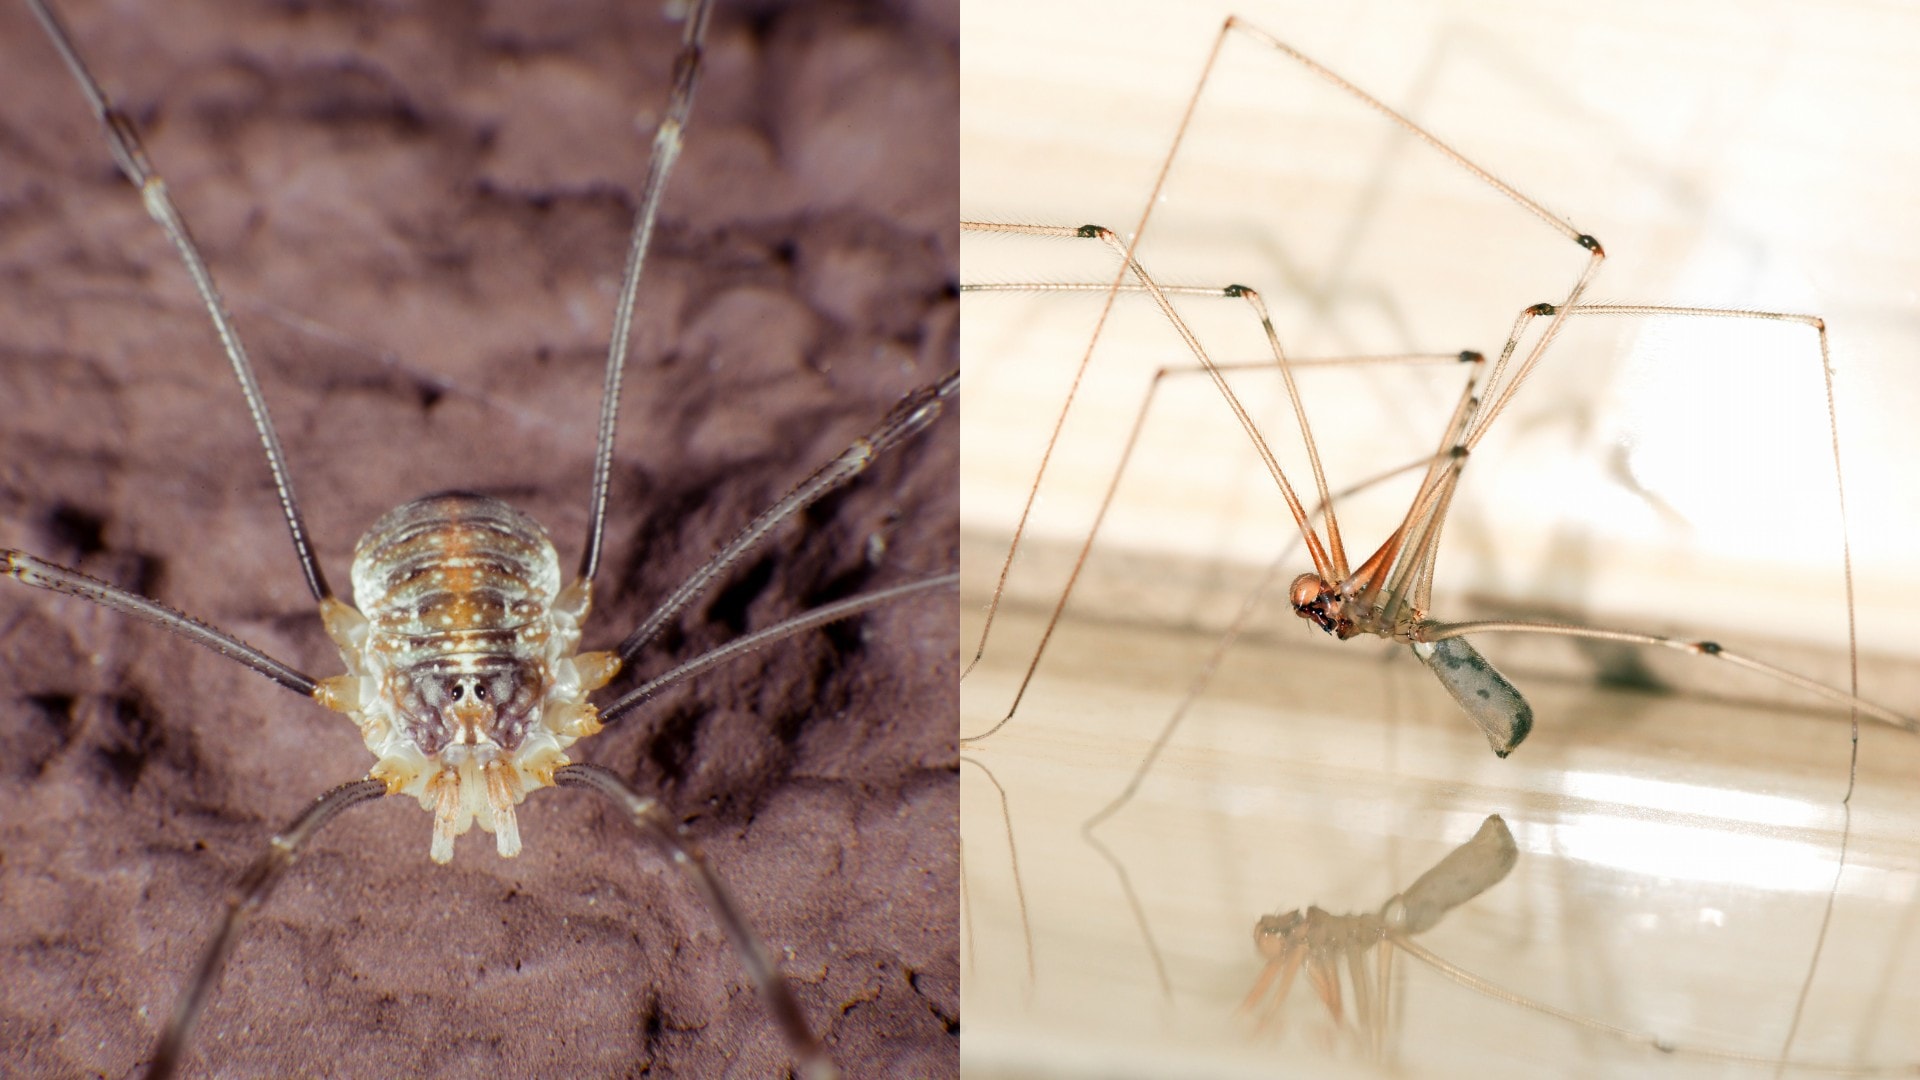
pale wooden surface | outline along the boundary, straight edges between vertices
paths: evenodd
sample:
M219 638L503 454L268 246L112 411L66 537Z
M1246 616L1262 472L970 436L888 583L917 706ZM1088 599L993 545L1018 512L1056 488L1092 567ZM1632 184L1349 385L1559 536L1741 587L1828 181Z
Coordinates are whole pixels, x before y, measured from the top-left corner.
M1263 1075L1290 1064L1318 1076L1329 1022L1302 983L1283 1038L1253 1039L1230 1013L1260 967L1247 937L1258 914L1316 903L1340 912L1373 908L1499 811L1523 850L1513 877L1436 928L1430 947L1521 994L1690 1046L1777 1055L1806 974L1837 861L1848 729L1769 684L1678 659L1650 661L1671 695L1602 693L1596 673L1628 674L1631 657L1483 641L1536 704L1534 740L1500 763L1417 664L1363 643L1332 651L1272 602L1245 644L1135 804L1102 831L1129 871L1175 985L1166 1000L1112 872L1079 838L1078 823L1119 789L1205 655L1209 634L1233 615L1250 566L1278 555L1293 527L1216 397L1198 384L1155 414L1140 470L1125 490L1074 610L1092 620L1063 630L1021 719L973 754L1007 786L1031 914L1036 963L1029 984L997 798L968 767L962 820L973 921L966 969L967 1071L981 1075ZM1910 710L1920 698L1907 630L1919 599L1916 372L1914 162L1915 20L1896 10L1805 11L1737 6L1403 5L1231 7L1426 124L1464 153L1606 243L1610 258L1589 298L1817 312L1830 322L1867 697ZM1607 625L1698 633L1844 685L1847 622L1817 353L1805 331L1714 322L1576 326L1475 459L1442 553L1437 615L1576 614ZM1260 287L1293 351L1495 348L1521 305L1562 296L1580 262L1571 244L1244 40L1230 48L1141 252L1167 280ZM963 22L962 212L971 218L1132 228L1226 5L969 4ZM1862 735L1873 766L1855 800L1845 876L1792 1058L1882 1065L1920 1062L1911 1034L1916 872L1913 742L1879 728ZM966 647L1098 300L970 295L963 305ZM1722 1069L1638 1051L1472 994L1401 957L1388 1070L1412 1075ZM1110 324L1010 589L1028 605L1050 603L1152 368L1183 359L1164 323L1136 306ZM1443 371L1302 376L1335 487L1431 449L1459 376ZM964 281L1108 281L1113 264L1098 251L972 237L963 246ZM1000 624L986 667L963 684L963 731L981 731L1004 710L1039 623ZM1219 359L1256 359L1261 341L1244 313L1183 306ZM1401 491L1343 515L1362 558L1404 505ZM1288 468L1301 456L1270 405L1268 431Z

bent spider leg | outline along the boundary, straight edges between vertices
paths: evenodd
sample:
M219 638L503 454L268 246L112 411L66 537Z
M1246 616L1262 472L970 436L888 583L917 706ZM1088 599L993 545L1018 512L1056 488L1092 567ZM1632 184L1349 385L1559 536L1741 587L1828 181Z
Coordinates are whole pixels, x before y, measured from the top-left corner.
M1476 373L1463 390L1463 400L1471 397L1482 358L1475 352L1287 359L1275 337L1269 332L1269 342L1276 358L1271 362L1220 364L1204 357L1202 366L1161 368L1154 373L1115 467L1046 626L1004 715L984 732L963 737L963 744L977 743L995 734L1015 716L1060 618L1066 608L1127 468L1164 379L1186 375L1205 374L1224 387L1224 372L1242 370L1281 371L1298 414L1298 396L1293 387L1293 368L1347 367L1390 363L1472 363ZM1321 502L1310 512L1295 499L1263 441L1255 443L1272 473L1280 480L1310 548L1322 551L1315 563L1332 566L1309 523L1316 517L1325 517L1331 537L1339 537L1331 509L1337 494L1325 490L1324 475L1320 474ZM1024 520L1017 528L992 595L974 659L968 669L984 655L986 642L1024 527ZM1175 293L1246 300L1270 332L1271 324L1255 291L1241 286L1178 289ZM1257 430L1235 399L1235 408L1250 432ZM1022 286L994 286L988 292L1016 289ZM1038 492L1038 480L1029 493L1029 506ZM1143 285L1119 291L1147 291Z
M971 765L980 771L996 791L1009 854L1010 873L1022 932L1027 972L1026 984L1030 993L1035 979L1035 965L1033 935L1025 888L1020 874L1018 849L1015 841L1007 792L988 766L974 758L962 755L959 760L964 765ZM974 966L973 948L975 937L972 927L972 911L966 883L964 852L964 834L961 839L961 900L968 941L968 969Z

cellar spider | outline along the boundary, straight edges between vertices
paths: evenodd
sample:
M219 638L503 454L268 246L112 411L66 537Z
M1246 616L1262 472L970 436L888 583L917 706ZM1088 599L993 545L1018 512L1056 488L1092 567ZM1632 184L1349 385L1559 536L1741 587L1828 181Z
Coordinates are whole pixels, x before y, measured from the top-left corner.
M606 4L558 13L413 13L166 11L68 13L89 61L132 116L200 241L258 366L321 562L342 594L355 538L380 514L423 493L460 487L503 497L552 529L568 571L584 531L602 365L626 242L683 23ZM618 639L753 516L950 367L951 158L921 138L951 115L950 27L819 4L749 23L724 3L714 15L700 94L642 281L589 648ZM426 861L432 817L385 799L330 826L245 933L188 1051L186 1071L305 1072L318 1055L341 1074L595 1073L636 1067L699 1075L780 1073L794 1058L697 894L597 800L536 795L519 818L526 852L503 862L476 831L446 869ZM8 586L4 868L10 984L4 1056L30 1074L129 1073L146 1060L236 877L316 794L367 767L353 729L212 654L89 605ZM243 406L178 261L117 173L71 79L23 7L7 6L5 70L29 91L9 95L4 117L7 297L5 544L154 594L317 676L340 670L299 578ZM841 1065L953 1069L953 926L950 616L925 596L740 659L576 748L662 798L708 855L794 987L807 1023ZM951 559L951 419L876 457L866 477L808 509L805 541L789 526L680 616L638 679L807 609L935 574ZM568 1003L551 1025L525 1021L555 1000Z
M1661 1036L1614 1025L1514 993L1437 954L1416 939L1434 929L1451 912L1474 901L1509 877L1521 855L1508 824L1498 814L1487 816L1470 836L1374 909L1338 914L1315 905L1262 915L1253 923L1252 942L1264 965L1235 1011L1252 1019L1257 1032L1277 1032L1284 1023L1287 998L1301 984L1318 999L1336 1035L1350 1032L1363 1058L1385 1060L1392 1017L1393 968L1396 953L1404 953L1445 978L1489 999L1613 1040L1692 1062L1859 1076L1876 1071L1807 1061L1788 1061L1676 1044ZM1491 1061L1474 1068L1499 1068Z
M1604 240L1610 257L1598 287L1603 301L1677 298L1711 305L1824 312L1831 320L1862 645L1862 697L1907 716L1914 698L1910 666L1885 657L1899 649L1902 610L1910 610L1912 562L1891 538L1910 520L1911 498L1892 463L1913 441L1896 420L1875 413L1909 396L1891 358L1908 351L1888 310L1899 304L1889 287L1868 282L1851 295L1780 288L1785 253L1813 226L1799 223L1809 210L1781 199L1780 212L1748 216L1742 203L1712 204L1722 184L1765 172L1751 161L1745 133L1718 122L1760 114L1769 138L1795 127L1753 104L1804 100L1802 80L1770 82L1766 68L1722 72L1692 83L1661 74L1708 58L1689 50L1671 66L1644 36L1610 46L1603 17L1561 9L1505 34L1497 19L1482 18L1450 38L1418 11L1365 13L1365 25L1253 4L1248 16L1394 104L1412 104L1421 122L1451 137L1476 121L1488 134L1463 152ZM1617 350L1577 337L1572 324L1472 459L1440 555L1434 611L1442 617L1553 617L1661 631L1742 646L1830 687L1848 688L1848 610L1818 345L1801 327L1777 335L1791 347L1761 345L1727 319L1650 355L1678 371L1721 360L1702 351L1740 355L1764 370L1796 372L1812 389L1796 399L1816 432L1779 438L1780 447L1716 442L1704 417L1698 446L1679 445L1651 425L1627 481L1641 480L1638 492L1610 470L1606 452L1618 443L1599 423L1622 411L1623 392L1606 378L1611 355L1640 365L1625 340ZM1832 1002L1865 1002L1865 1010L1898 1008L1867 988L1883 958L1860 951L1848 963L1813 963L1824 907L1842 869L1858 869L1863 837L1855 820L1848 851L1838 801L1847 790L1846 708L1696 659L1609 650L1589 660L1488 638L1495 661L1529 673L1512 680L1534 700L1539 722L1533 739L1503 764L1421 668L1408 684L1361 656L1344 662L1317 648L1301 663L1273 654L1280 645L1313 650L1312 634L1273 601L1220 664L1240 685L1215 714L1258 696L1286 698L1284 732L1266 737L1295 758L1353 783L1352 770L1369 757L1387 757L1399 786L1414 784L1425 798L1443 797L1425 787L1434 777L1462 784L1572 793L1563 776L1677 784L1660 789L1665 812L1684 813L1708 796L1788 791L1820 825L1820 845L1797 863L1797 884L1771 884L1812 900L1794 909L1789 952L1766 984L1776 992L1749 1034L1759 1055L1778 1051L1791 1027L1803 977L1814 974L1810 1011ZM1180 161L1139 253L1150 269L1179 284L1268 285L1266 300L1290 320L1282 335L1296 355L1483 348L1491 359L1515 316L1528 303L1562 299L1580 269L1577 251L1553 268L1537 262L1523 235L1536 230L1542 242L1573 244L1483 186L1484 204L1441 202L1444 212L1366 211L1367 194L1421 190L1403 179L1420 149L1411 139L1395 141L1378 117L1336 95L1288 84L1288 94L1251 94L1244 86L1210 99L1217 134L1230 131L1250 163L1235 166L1225 135ZM1149 419L1158 443L1138 453L1030 693L1047 696L1035 713L1024 703L1013 723L977 746L1027 818L1015 822L1035 914L1035 949L1043 986L1052 952L1058 973L1058 923L1050 934L1032 851L1046 850L1049 818L1034 793L1049 786L1072 810L1073 827L1113 802L1213 653L1190 645L1134 651L1114 647L1094 622L1221 626L1234 619L1249 582L1297 531L1249 443L1204 377L1195 382L1190 410L1158 400ZM978 196L973 168L989 158L970 140L963 151L969 216L1022 223L1112 224L1125 234L1141 219L1142 195L1150 190L1218 23L1190 12L1099 35L1048 34L1026 22L1017 36L1034 41L1051 74L1017 82L1013 74L1033 67L969 42L969 116L1002 103L1046 101L1038 107L1070 114L1051 127L1029 110L1010 128L1000 164L1019 186L1015 194ZM965 473L969 506L968 605L974 624L962 636L969 655L978 639L978 616L989 599L1033 472L1104 299L1027 294L966 298L969 394L1018 385L1020 398L969 398ZM1062 436L1036 515L1052 515L1016 564L1011 593L1034 616L1016 633L990 642L1005 653L989 684L978 668L966 691L966 735L978 735L999 722L1017 689L1154 368L1193 363L1151 302L1122 298L1103 331L1076 410ZM1433 453L1460 384L1439 368L1372 378L1352 395L1353 379L1308 369L1297 373L1335 492ZM1783 487L1758 499L1753 485L1729 482L1755 512L1735 528L1687 516L1693 509L1643 472L1654 458L1685 464L1715 460L1702 450L1735 445L1761 462L1735 478L1779 475ZM970 239L964 281L1092 282L1101 290L1114 280L1117 256L1110 249L1096 259L1042 252L1037 241L1002 259ZM1895 781L1911 754L1905 734L1866 723L1860 734L1878 771L1867 804L1889 811L1888 831L1877 834L1890 845L1867 859L1896 882L1911 880L1911 862L1891 826L1912 808ZM1562 504L1534 508L1526 472L1582 478L1547 456L1580 439L1595 452L1593 475L1609 480L1609 512L1591 522L1566 513ZM1223 814L1246 796L1222 783L1216 796L1190 774L1219 771L1234 745L1221 728L1201 735L1191 720L1166 749L1180 770L1153 773L1153 784L1217 803ZM1604 680L1747 704L1744 710L1692 709L1729 725L1716 742L1659 726L1650 717L1673 715L1673 725L1696 722L1644 693L1626 696L1564 688ZM1260 361L1266 345L1244 306L1218 316L1200 300L1175 300L1202 338L1228 362ZM1395 278L1386 253L1352 270L1341 288L1313 297L1313 285L1354 232L1393 255L1406 228L1440 229L1430 252L1415 251ZM1355 563L1406 514L1413 482L1405 479L1393 495L1353 496L1352 520L1343 514L1350 545L1363 548ZM1318 498L1278 391L1257 419L1309 507ZM1835 933L1861 935L1867 928L1897 928L1901 904L1840 886ZM1674 118L1668 128L1620 123L1602 94L1605 85L1644 83L1646 95ZM1670 530L1693 547L1691 561L1633 550L1632 519L1702 522ZM1156 711L1119 712L1110 691L1089 702L1067 691L1145 683L1147 665L1164 668ZM1097 644L1115 672L1061 680L1056 660L1070 631ZM1325 233L1290 234L1259 224L1288 196L1321 209ZM1039 754L1059 762L1070 757L1109 781L1027 778L1007 758ZM1860 81L1835 80L1821 115L1870 115L1877 99ZM1141 845L1165 830L1171 793L1124 818L1124 836ZM1745 244L1760 255L1746 280L1702 288L1723 251ZM1584 565L1555 557L1556 520L1593 528ZM1731 583L1634 573L1704 565L1741 572ZM1027 330L1020 322L1075 324L1027 352L1008 345ZM1038 86L1095 83L1077 113ZM1434 326L1454 326L1455 309L1480 311L1488 332L1428 332ZM1788 729L1754 715L1811 711L1827 718ZM1021 464L1005 473L976 470L973 447ZM1420 716L1399 744L1384 730L1381 715ZM1888 1049L1860 1054L1872 1062L1910 1060L1915 1053L1895 1038ZM1179 872L1135 858L1125 860L1135 881ZM1652 335L1644 324L1584 327L1583 333ZM1781 788L1758 764L1777 753L1791 780ZM1110 873L1100 897L1082 901L1124 911ZM1316 181L1337 193L1358 190L1351 203L1314 201ZM1424 755L1441 741L1461 744L1443 762L1424 763ZM1670 756L1673 742L1692 744L1686 775ZM1343 326L1333 315L1351 317L1368 301L1375 321ZM1019 970L1018 937L1001 953L1003 969ZM1868 202L1899 229L1905 218L1893 204ZM1290 163L1306 178L1292 185L1271 181ZM1274 593L1308 562L1298 557L1283 570ZM1446 256L1471 264L1474 273L1445 273ZM1558 716L1570 742L1547 749ZM1178 84L1150 102L1142 84ZM1475 299L1482 292L1515 289L1498 303ZM1195 185L1224 169L1226 174L1196 198ZM1809 460L1814 466L1778 471L1780 460ZM1083 132L1120 129L1106 144ZM1001 24L987 11L976 12L984 30ZM1578 56L1565 70L1540 58ZM1816 1056L1802 1041L1785 1056ZM1303 285L1275 267L1302 268ZM1323 308L1307 312L1297 287ZM1879 902L1872 920L1857 905ZM1205 848L1211 841L1189 833L1189 843ZM1099 21L1127 23L1127 16L1101 15ZM1637 230L1628 212L1651 219ZM1443 736L1426 721L1454 726ZM1020 735L1022 722L1046 725ZM1381 701L1384 685L1401 696Z

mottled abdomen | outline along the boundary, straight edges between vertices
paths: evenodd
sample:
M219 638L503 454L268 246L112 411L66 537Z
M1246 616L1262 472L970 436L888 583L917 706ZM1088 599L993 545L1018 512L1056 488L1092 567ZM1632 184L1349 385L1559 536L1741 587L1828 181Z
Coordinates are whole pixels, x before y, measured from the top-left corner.
M545 529L536 520L498 499L455 491L426 497L403 505L381 517L357 543L351 573L355 606L374 623L377 634L434 639L457 633L495 634L520 628L539 618L559 593L560 575L556 551Z

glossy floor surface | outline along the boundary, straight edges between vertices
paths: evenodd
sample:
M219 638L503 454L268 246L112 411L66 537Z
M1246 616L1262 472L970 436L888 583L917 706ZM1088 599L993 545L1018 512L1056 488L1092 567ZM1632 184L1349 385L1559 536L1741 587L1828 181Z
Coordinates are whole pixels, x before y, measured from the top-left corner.
M963 774L965 1059L968 1076L1326 1075L1336 1064L1392 1075L1770 1075L1718 1055L1899 1072L1920 1057L1909 1018L1920 1005L1917 798L1906 781L1920 765L1920 744L1886 729L1864 729L1860 786L1844 811L1848 724L1833 712L1669 692L1612 689L1515 670L1542 717L1530 741L1501 762L1413 658L1377 645L1343 648L1259 640L1238 648L1130 803L1086 837L1081 824L1121 791L1202 661L1211 637L1138 627L1069 625L1013 723L969 754ZM1336 1021L1303 970L1284 1006L1263 1023L1271 993L1249 1014L1240 1007L1265 965L1251 937L1260 916L1316 905L1335 915L1374 911L1499 814L1519 848L1513 870L1414 940L1498 989L1477 991L1396 950L1383 1022L1356 1002L1350 959L1337 964L1345 1022ZM964 683L967 730L988 727L1011 697L1012 673L985 665ZM1510 994L1635 1034L1611 1034L1500 999ZM1370 981L1377 982L1378 952L1356 950Z

